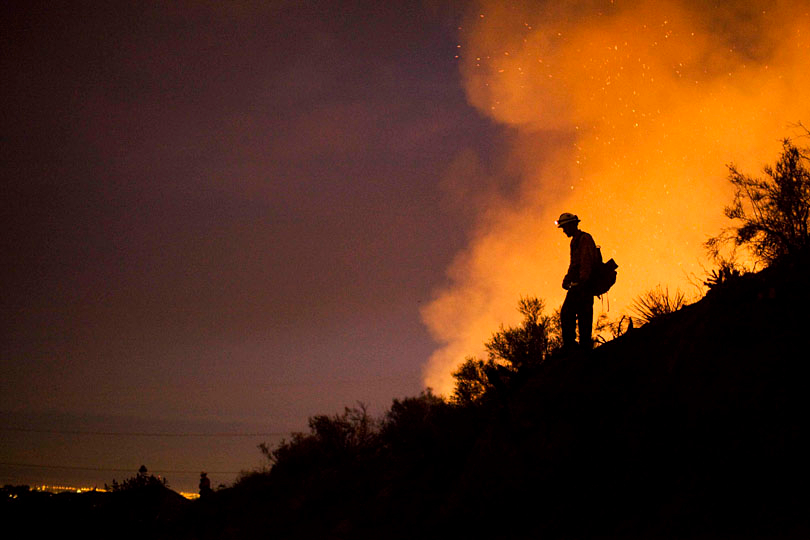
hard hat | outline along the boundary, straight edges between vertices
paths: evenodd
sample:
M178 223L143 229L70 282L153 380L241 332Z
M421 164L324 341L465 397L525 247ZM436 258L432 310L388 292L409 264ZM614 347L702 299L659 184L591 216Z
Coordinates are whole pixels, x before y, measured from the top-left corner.
M558 228L568 223L574 222L577 223L581 220L575 215L567 212L561 214L557 221L555 222Z

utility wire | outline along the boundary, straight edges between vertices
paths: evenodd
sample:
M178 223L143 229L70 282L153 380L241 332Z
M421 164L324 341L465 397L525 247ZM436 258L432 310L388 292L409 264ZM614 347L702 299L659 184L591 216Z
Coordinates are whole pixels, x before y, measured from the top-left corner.
M154 437L255 437L286 436L291 435L295 432L268 432L246 433L231 433L227 432L213 433L179 433L157 432L117 432L95 431L61 430L24 428L4 427L0 427L0 431L5 431L25 433L57 434L68 435L87 435L110 436Z
M117 472L130 473L138 469L126 468L128 469L118 468L90 467L53 465L32 464L22 463L0 462L0 466L23 468L33 468L46 469L69 470L88 471L103 472ZM169 473L174 474L199 474L199 470L180 470L158 469L154 471L163 474ZM244 471L206 471L210 474L238 474Z

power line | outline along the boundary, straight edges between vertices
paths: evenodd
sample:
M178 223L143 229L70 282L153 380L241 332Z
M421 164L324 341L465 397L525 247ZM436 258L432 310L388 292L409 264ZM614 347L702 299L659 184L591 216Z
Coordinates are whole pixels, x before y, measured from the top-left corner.
M128 469L118 468L90 467L76 466L52 465L4 462L0 462L0 466L23 468L32 468L58 470L72 470L83 471L106 472L117 472L130 473L138 469L126 468ZM158 469L155 471L164 474L168 473L173 474L199 474L200 470L180 470ZM206 471L210 474L239 474L244 471Z
M179 433L157 432L119 432L97 431L61 430L25 428L0 427L0 431L7 431L25 433L58 434L63 435L80 435L113 436L150 437L222 437L255 437L286 436L291 435L295 432L267 432L245 433L232 433L227 432L213 433Z

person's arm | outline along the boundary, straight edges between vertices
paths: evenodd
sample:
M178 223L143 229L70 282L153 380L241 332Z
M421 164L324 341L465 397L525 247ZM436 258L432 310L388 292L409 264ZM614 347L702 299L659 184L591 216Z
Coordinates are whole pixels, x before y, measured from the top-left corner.
M562 287L566 290L570 289L575 283L577 280L575 265L575 261L572 253L572 257L566 274L563 279Z
M581 284L586 283L590 277L595 263L596 253L596 246L592 237L585 233L580 240L578 248L579 262L579 278L578 282Z

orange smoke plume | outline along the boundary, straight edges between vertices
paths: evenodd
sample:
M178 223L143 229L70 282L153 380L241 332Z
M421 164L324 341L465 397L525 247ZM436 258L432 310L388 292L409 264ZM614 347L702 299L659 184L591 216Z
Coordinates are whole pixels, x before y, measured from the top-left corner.
M780 139L791 134L791 124L810 118L810 2L805 1L733 1L706 8L701 1L636 1L584 0L559 2L484 3L471 10L460 30L460 66L469 102L481 113L506 127L510 151L503 161L520 175L521 184L513 198L486 200L476 232L448 271L448 281L421 315L440 346L424 368L425 384L444 394L452 390L452 372L468 355L482 355L483 344L501 323L516 324L518 297L529 294L546 300L549 312L561 304L564 292L560 284L568 262L568 239L554 227L554 220L563 211L579 214L582 229L591 232L605 255L619 262L619 280L609 295L612 315L624 313L635 297L659 284L688 291L707 263L703 242L724 226L723 206L732 200L726 165L732 163L755 175L779 156ZM482 174L475 167L476 157L467 152L449 170L445 184L463 196L473 193Z

